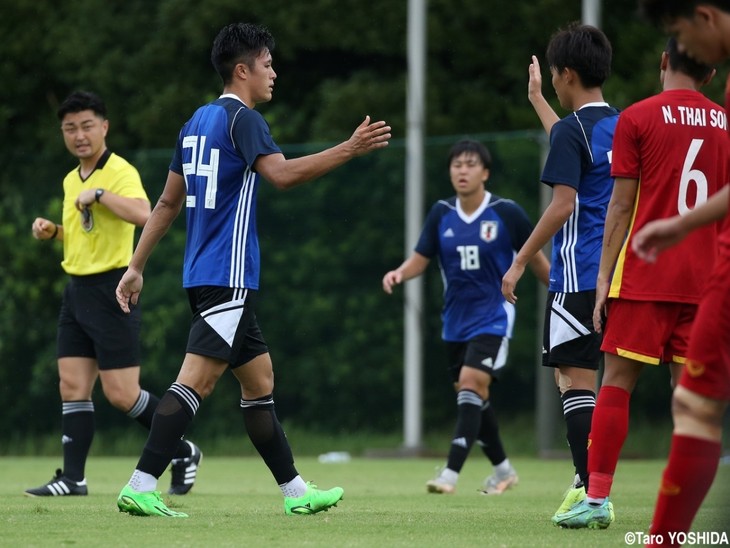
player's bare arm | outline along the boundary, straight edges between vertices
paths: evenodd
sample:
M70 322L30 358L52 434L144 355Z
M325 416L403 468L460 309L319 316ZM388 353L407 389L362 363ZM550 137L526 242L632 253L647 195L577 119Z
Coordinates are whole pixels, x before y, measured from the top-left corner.
M185 200L186 190L184 179L182 175L170 171L162 194L145 225L128 268L119 283L116 292L116 298L122 310L127 313L131 310L128 305L137 303L143 284L143 279L142 275L147 261L157 244L166 233L180 211Z
M515 304L517 300L515 289L527 266L535 255L543 248L564 224L574 211L576 192L575 188L561 184L555 184L553 190L553 198L525 243L517 254L510 268L504 276L502 282L502 294L508 302Z
M549 286L550 263L544 253L540 249L528 263L531 270L538 280L546 286Z
M528 82L528 98L539 118L547 134L549 135L554 124L559 121L559 117L549 104L542 93L542 76L539 62L537 57L533 54L532 61L528 68L529 79Z
M372 122L367 115L364 120L356 129L349 139L333 147L318 153L293 159L286 159L282 153L259 156L254 163L254 169L277 188L282 189L287 189L319 177L342 165L351 159L388 146L391 128L384 121Z
M603 238L602 250L597 279L596 292L596 299L593 314L593 325L596 332L602 332L602 324L606 314L605 307L608 296L611 276L620 252L623 246L634 209L639 182L637 179L632 179L616 177L611 197L608 205Z
M97 193L100 189L94 188L84 189L75 200L75 207L80 211L85 208L102 206L107 208L118 217L130 223L140 227L144 226L149 217L151 208L149 201L145 199L124 197L107 190Z
M388 272L384 276L382 282L383 290L388 294L392 294L394 286L402 283L423 273L430 263L430 259L418 253L414 253L396 269Z
M639 257L648 262L655 262L659 253L683 240L689 232L704 225L721 220L728 214L728 202L730 198L730 185L726 185L709 198L705 203L682 216L678 215L667 219L661 219L648 223L637 232L632 240L632 248Z

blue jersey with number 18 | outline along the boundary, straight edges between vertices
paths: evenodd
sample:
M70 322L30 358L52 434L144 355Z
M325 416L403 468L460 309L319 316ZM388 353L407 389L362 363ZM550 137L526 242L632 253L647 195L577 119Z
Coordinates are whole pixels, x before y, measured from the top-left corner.
M187 187L186 208L187 235L183 271L183 287L212 286L259 289L260 258L256 224L256 196L260 177L252 167L258 156L281 152L271 136L267 123L259 113L249 108L235 95L225 94L213 102L199 108L181 130L170 170L183 176Z
M446 342L465 342L484 334L511 337L515 318L514 306L506 301L501 292L502 278L511 265L515 254L523 245L532 231L532 226L524 210L512 200L505 199L487 192L481 205L471 215L463 211L456 197L438 202L431 208L414 251L428 258L438 257L444 284L444 304L442 312L443 327L442 336Z

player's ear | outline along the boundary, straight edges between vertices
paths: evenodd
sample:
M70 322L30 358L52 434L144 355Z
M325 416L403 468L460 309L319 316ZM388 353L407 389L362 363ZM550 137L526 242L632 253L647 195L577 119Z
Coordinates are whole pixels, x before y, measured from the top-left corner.
M660 70L662 71L666 71L668 67L669 57L669 55L667 51L663 51L662 54L660 62Z
M711 22L714 24L716 22L715 18L717 14L713 7L700 4L695 7L694 13L694 17L699 18L703 23L707 24Z
M233 72L233 76L242 79L246 80L249 71L249 67L244 63L239 63L234 66Z

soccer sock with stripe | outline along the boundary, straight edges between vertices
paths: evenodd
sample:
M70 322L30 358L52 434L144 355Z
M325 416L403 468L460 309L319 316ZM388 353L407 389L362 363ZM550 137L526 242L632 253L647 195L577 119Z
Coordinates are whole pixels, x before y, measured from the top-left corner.
M142 389L136 402L127 413L129 417L134 419L140 424L147 429L151 429L153 417L160 400L154 395L143 389ZM173 458L185 458L191 456L191 447L182 440L180 440L176 451Z
M672 438L672 442L667 466L664 471L650 531L651 535L663 535L663 539L670 539L668 532L687 532L714 480L718 467L722 450L721 442L674 434Z
M587 489L588 485L588 473L587 469L588 451L588 439L591 427L592 416L595 405L595 394L592 390L580 389L572 389L566 391L561 397L567 430L567 438L576 472Z
M452 440L448 456L447 465L448 469L458 473L462 468L471 448L477 437L480 431L483 400L479 395L470 390L460 390L457 394L457 419L454 436Z
M477 438L477 442L485 455L489 459L494 467L505 461L506 455L499 433L499 429L495 412L490 404L490 400L484 401L481 417L481 421L480 430Z
M271 472L279 486L286 485L298 476L290 446L275 412L273 394L268 395L254 400L241 400L240 404L243 412L244 422L249 438Z
M94 420L94 405L91 400L62 402L62 433L63 455L63 475L69 479L78 482L83 480L85 476L85 464L94 436L95 427Z
M628 434L629 426L629 413L630 393L623 389L615 386L603 386L599 392L592 418L588 456L588 467L590 483L587 495L589 499L603 499L609 496L620 452Z
M193 419L202 400L200 396L191 388L182 384L175 382L162 397L156 409L147 441L137 465L137 470L157 478L162 475L174 456L188 426ZM134 489L147 491L152 489L139 489L131 479L130 484Z

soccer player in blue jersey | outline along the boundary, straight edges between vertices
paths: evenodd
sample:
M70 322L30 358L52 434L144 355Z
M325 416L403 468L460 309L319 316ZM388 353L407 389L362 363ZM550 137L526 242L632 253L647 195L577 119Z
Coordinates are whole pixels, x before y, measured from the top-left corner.
M565 512L575 503L585 498L585 484L587 480L587 446L595 400L601 338L594 330L592 319L605 216L613 185L610 173L610 159L614 129L618 118L618 111L603 100L602 86L610 72L612 49L607 37L597 28L573 23L552 36L546 54L552 77L552 83L561 106L572 113L550 126L543 121L543 126L549 127L551 148L540 180L554 189L552 199L524 246L517 254L511 267L503 279L502 292L509 302L516 302L515 288L527 264L552 238L552 253L549 292L545 318L543 365L554 368L562 402L568 440L577 477L556 514Z
M517 203L488 192L484 186L490 175L491 157L485 145L473 140L461 140L452 147L448 159L451 180L456 196L438 202L431 208L414 252L396 269L385 274L382 283L385 292L391 294L394 286L422 274L434 256L438 258L445 286L442 335L449 348L449 369L457 395L457 421L446 465L433 480L427 482L427 492L454 494L459 474L475 440L494 467L493 474L486 478L481 491L486 494L500 494L518 482L518 476L506 455L499 433L496 417L489 400L490 385L498 379L507 359L509 339L512 335L515 313L514 305L507 302L501 293L501 278L511 264L514 253L524 244L533 228L524 211ZM549 273L549 262L539 250L528 263L537 276L547 285Z
M185 513L169 510L155 487L203 399L211 393L222 374L229 368L241 385L241 410L249 438L269 468L283 494L285 514L314 514L336 505L344 493L340 486L324 491L303 480L294 466L291 449L276 415L273 396L273 369L270 355L255 316L255 299L259 284L260 259L256 223L256 194L261 176L282 190L319 177L353 158L387 146L391 128L381 121L372 123L367 116L348 140L317 154L286 160L270 134L268 124L253 107L272 98L276 74L272 67L273 36L262 26L240 23L224 26L214 41L210 59L223 81L223 93L218 99L199 108L181 130L164 190L142 233L130 263L117 288L117 301L126 313L137 302L143 283L143 270L152 251L184 206L186 211L187 237L182 278L193 313L186 352L178 377L160 401L146 445L128 484L122 490L117 501L120 511L145 516L188 517Z

